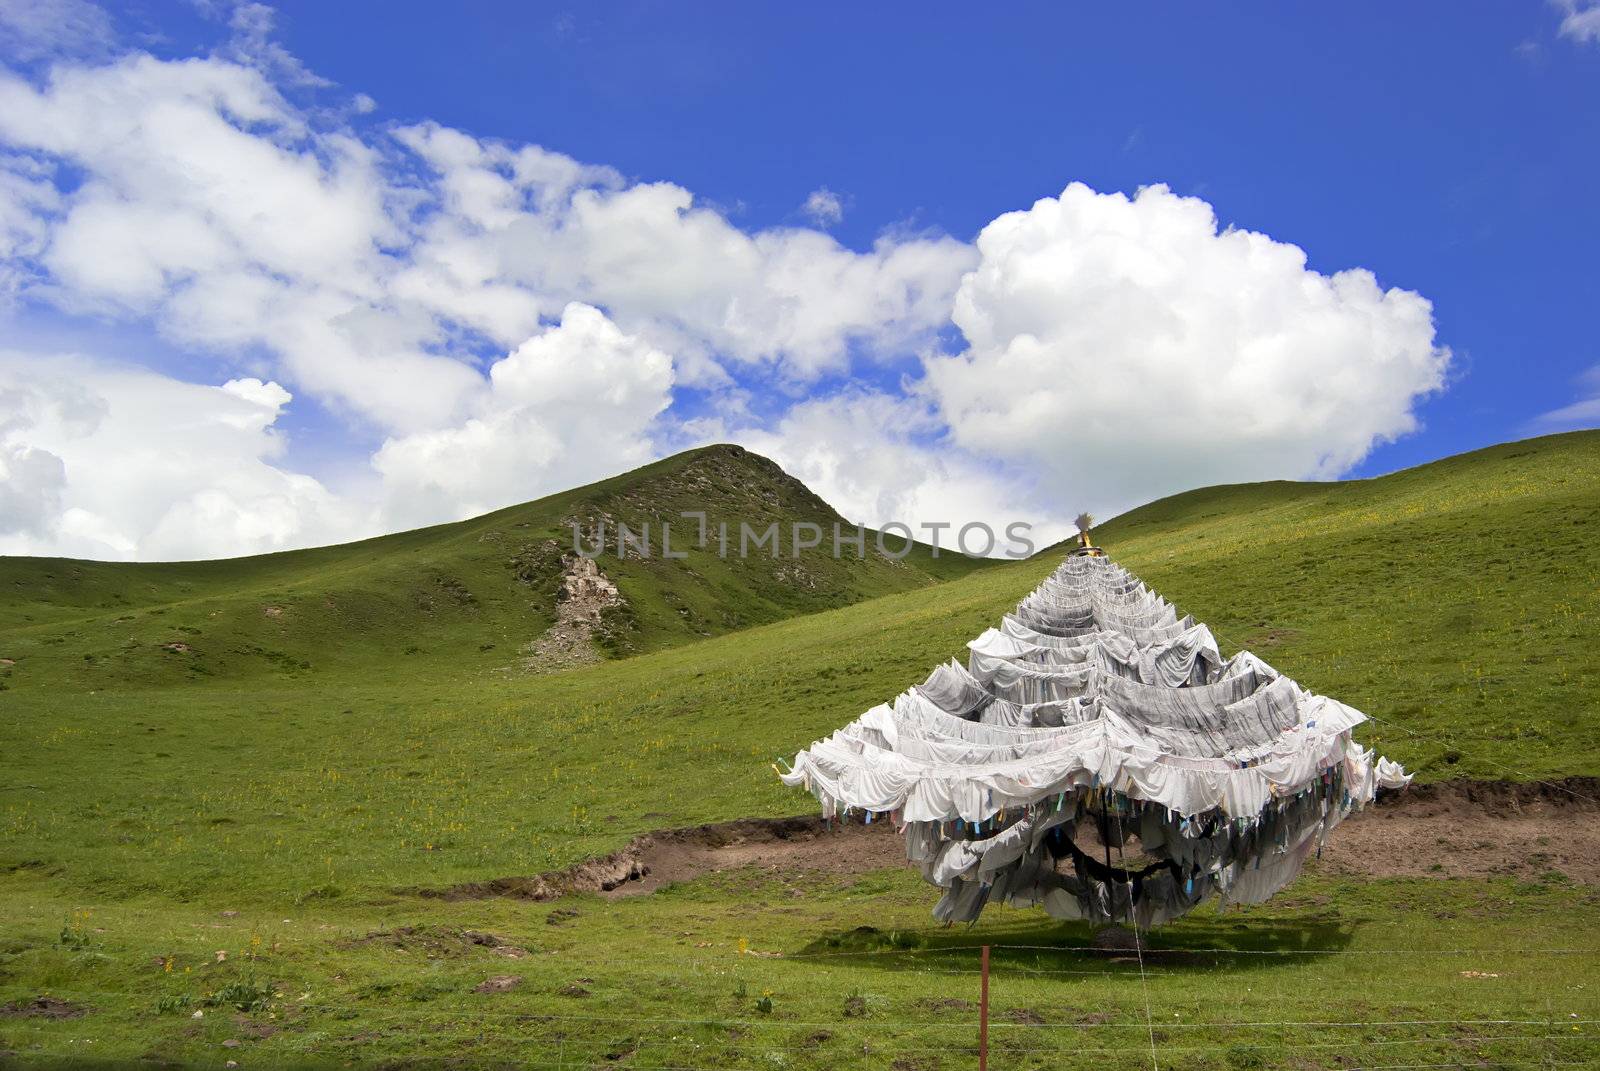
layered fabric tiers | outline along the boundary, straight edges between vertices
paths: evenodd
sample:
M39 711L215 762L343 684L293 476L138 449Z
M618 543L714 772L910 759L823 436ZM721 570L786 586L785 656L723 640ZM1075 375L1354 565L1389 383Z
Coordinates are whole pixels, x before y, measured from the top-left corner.
M1246 650L1223 659L1213 634L1105 557L1072 555L1003 621L971 642L967 667L955 661L935 668L928 679L799 753L782 781L814 793L827 817L853 812L892 817L905 835L908 857L931 883L945 890L933 913L945 921L973 921L990 901L1040 906L1056 917L1153 926L1180 916L1214 894L1236 902L1262 902L1290 882L1339 821L1371 800L1377 789L1410 782L1402 767L1356 745L1351 731L1367 717L1352 707L1309 692Z

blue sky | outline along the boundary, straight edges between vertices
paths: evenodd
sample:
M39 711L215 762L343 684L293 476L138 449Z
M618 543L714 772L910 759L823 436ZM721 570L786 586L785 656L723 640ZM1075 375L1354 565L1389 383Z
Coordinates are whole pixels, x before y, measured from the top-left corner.
M1012 5L990 22L950 5L596 5L142 4L112 13L58 1L45 21L8 2L0 48L18 118L0 133L18 181L10 186L6 324L14 413L0 409L9 487L0 501L0 550L162 558L273 549L462 515L594 477L699 441L730 437L772 454L856 519L1028 519L1055 526L1083 506L1109 512L1199 482L1373 474L1527 434L1600 424L1600 349L1593 340L1600 229L1600 13L1589 3L1346 5L1245 10ZM251 182L256 222L231 214L229 189L245 188L183 123L151 133L173 102L211 112L272 148L290 194ZM524 145L589 171L551 193L546 163L519 196L544 216L475 215L452 182L510 175ZM110 274L94 261L114 238L160 262L147 273ZM310 219L367 220L336 240L277 242ZM137 466L122 475L164 501L134 509L109 489L108 467ZM97 398L96 421L66 419L65 381ZM83 109L87 99L130 118L108 134ZM166 77L187 59L210 65L203 87ZM314 186L294 187L296 158L324 168ZM1349 268L1372 273L1372 289L1329 282ZM183 419L129 415L135 396ZM260 114L229 114L230 93L251 96ZM1229 240L1229 228L1261 236L1254 253ZM216 465L165 462L203 449Z

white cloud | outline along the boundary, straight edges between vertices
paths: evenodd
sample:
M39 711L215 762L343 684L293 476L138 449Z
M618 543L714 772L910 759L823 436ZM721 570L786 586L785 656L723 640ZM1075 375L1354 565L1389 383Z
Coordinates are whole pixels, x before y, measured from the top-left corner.
M1550 0L1551 4L1561 12L1563 17L1559 29L1560 35L1581 43L1600 42L1600 0Z
M48 538L61 511L62 492L65 485L65 470L62 458L46 450L17 443L0 443L0 539L11 534Z
M1600 365L1595 365L1586 370L1578 379L1582 396L1570 404L1544 413L1535 418L1530 429L1540 434L1600 426Z
M30 61L67 52L77 55L102 53L111 46L115 35L111 20L104 10L85 0L0 0L0 43L5 52L19 60Z
M1055 500L1103 513L1187 488L1218 482L1338 476L1375 445L1415 429L1414 399L1440 387L1450 354L1435 345L1431 305L1413 291L1380 290L1370 273L1359 269L1324 276L1308 269L1302 250L1255 232L1219 229L1209 204L1155 186L1131 199L1073 184L1062 195L995 219L979 236L980 266L963 280L952 314L971 346L964 354L928 360L924 388L950 425L953 441L975 454L1012 461L1040 475Z
M573 199L574 226L562 234L577 277L592 280L595 295L629 329L649 331L672 349L705 348L743 363L774 363L782 375L801 381L847 368L850 341L862 341L868 350L894 352L913 345L945 319L955 283L972 258L969 247L948 239L880 239L870 254L855 254L820 232L800 230L744 234L713 211L694 208L688 191L664 182L607 194L585 191Z
M624 334L599 309L576 303L567 306L558 325L532 337L490 368L489 387L463 424L387 440L373 459L386 487L386 520L392 524L413 524L471 516L598 479L642 464L655 456L649 441L654 422L669 404L673 377L671 358L635 336Z
M9 304L15 294L36 277L37 273L28 266L43 252L49 231L49 218L59 210L60 197L52 181L49 167L27 156L0 153L0 310Z
M950 523L953 531L968 521L985 521L1003 541L1006 527L1016 520L1034 524L1033 540L1041 547L1066 535L1070 526L1058 506L1042 502L1030 480L1000 465L970 455L947 441L944 425L925 404L879 392L855 391L799 403L771 428L733 431L732 439L775 460L853 522L875 527L894 521L917 527L925 523ZM706 429L717 438L728 434L722 429ZM947 533L940 544L954 545Z
M718 382L717 362L768 363L796 382L845 367L853 350L895 353L925 338L945 320L956 281L971 261L970 247L948 238L885 237L867 254L850 251L818 231L742 231L671 183L628 185L618 173L533 146L513 147L424 123L370 143L288 103L268 74L284 81L283 63L251 65L214 58L171 62L133 53L107 66L56 65L43 86L0 73L0 141L44 161L59 160L84 174L47 212L32 212L31 257L12 257L11 278L46 273L36 292L73 311L151 318L176 340L236 354L262 348L276 354L290 385L398 434L437 427L459 418L475 391L480 343L509 347L573 300L604 306L621 327L674 352L697 383Z
M68 355L0 354L0 553L153 559L232 556L348 538L368 532L367 520L310 478L275 466L283 445L272 426L291 396L277 384L246 378L215 387L182 383L151 372Z
M785 377L803 382L847 367L853 342L870 352L902 353L944 323L958 277L971 263L971 247L946 237L884 236L868 253L854 253L819 231L774 229L748 234L671 182L628 185L612 169L587 166L536 147L514 148L430 124L400 130L397 137L434 169L439 213L428 220L414 253L421 292L445 302L462 285L475 291L489 280L520 292L546 316L573 299L605 307L618 324L689 360L771 364ZM708 369L693 379L715 381L718 373Z
M824 186L810 193L801 208L802 213L816 225L826 228L841 222L844 214L844 204L839 196Z
M328 87L334 83L312 72L297 58L272 37L277 17L275 9L263 3L243 2L236 5L229 16L228 24L232 34L224 54L248 65L255 66L293 87Z
M181 341L238 352L254 346L274 350L296 385L390 427L419 426L451 418L476 385L477 374L457 360L428 352L440 333L434 321L387 307L384 280L394 267L378 246L401 241L373 150L342 134L313 138L301 116L257 70L214 59L167 62L138 54L101 68L55 67L46 86L36 89L16 76L0 74L0 139L37 156L57 158L83 171L83 181L41 218L47 230L43 252L29 265L49 276L43 291L66 308L151 318Z

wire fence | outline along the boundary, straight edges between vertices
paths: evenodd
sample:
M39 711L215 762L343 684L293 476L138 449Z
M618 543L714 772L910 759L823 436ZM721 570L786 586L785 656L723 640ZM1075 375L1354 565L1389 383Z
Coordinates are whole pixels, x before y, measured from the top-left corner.
M761 1066L830 1067L847 1062L900 1061L899 1067L1038 1069L1070 1066L1111 1068L1278 1067L1387 1071L1415 1068L1561 1068L1600 1065L1600 1002L1585 996L1577 1012L1442 1017L1379 1015L1367 1017L1249 1017L1247 1005L1224 1002L1193 1018L1172 1019L1148 986L1135 1001L1125 991L1113 1017L1101 1010L1086 1018L1082 991L1058 1003L1037 1001L1040 973L1009 961L1008 957L1118 955L1081 946L1019 942L908 949L846 950L765 957L747 951L707 953L710 964L683 964L675 971L627 970L627 993L613 980L619 999L638 999L633 989L650 981L679 987L675 1004L725 1006L729 995L711 996L704 983L805 978L849 965L852 977L875 965L936 961L942 994L934 1019L887 1015L887 1008L829 1015L769 1013L721 1015L654 1015L635 1009L560 1010L542 993L469 1005L403 1007L388 999L293 1000L280 1008L282 1024L316 1037L346 1022L353 1038L401 1038L420 1058L513 1044L532 1058L516 1058L516 1066L569 1069L625 1067L655 1071L714 1071ZM1350 956L1516 957L1535 967L1583 964L1578 977L1600 976L1600 948L1556 948L1249 950L1204 948L1179 951L1295 955L1311 951ZM120 995L112 991L77 990L57 994L78 999ZM1413 980L1396 979L1390 991L1414 989ZM1063 971L1057 973L1117 978L1102 971ZM1387 979L1373 977L1372 990L1388 989Z

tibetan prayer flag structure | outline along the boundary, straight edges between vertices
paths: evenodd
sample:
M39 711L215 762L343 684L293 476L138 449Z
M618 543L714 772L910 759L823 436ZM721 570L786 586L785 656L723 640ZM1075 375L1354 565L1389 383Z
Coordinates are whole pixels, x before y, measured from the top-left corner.
M905 835L908 857L943 894L933 913L941 920L972 921L989 901L1041 906L1054 917L1153 926L1183 915L1214 893L1235 902L1262 902L1292 881L1338 821L1372 799L1378 787L1400 787L1410 780L1400 766L1356 745L1350 734L1367 716L1335 700L1312 694L1247 651L1223 660L1209 628L1184 615L1093 546L1075 552L1001 623L971 642L967 668L954 661L936 668L928 679L799 753L783 781L816 794L827 817L855 811L892 816Z

